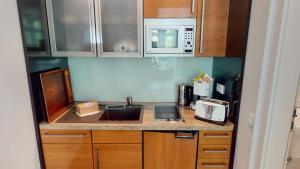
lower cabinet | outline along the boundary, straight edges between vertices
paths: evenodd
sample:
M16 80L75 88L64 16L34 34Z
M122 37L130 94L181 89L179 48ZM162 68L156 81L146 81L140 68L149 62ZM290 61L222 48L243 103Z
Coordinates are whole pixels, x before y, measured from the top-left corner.
M142 145L140 144L94 144L93 147L94 159L94 163L95 169L142 169Z
M144 169L195 169L196 167L197 141L198 143L198 132L144 132Z
M46 169L93 169L92 145L90 144L43 144L43 147L44 157Z
M45 164L46 169L229 169L231 143L232 131L143 131L102 131L79 130L40 130Z
M91 131L87 130L40 130L41 136L43 152L45 164L46 169L93 169L93 159L91 137Z
M142 131L105 131L92 131L93 152L94 160L94 169L142 169Z
M197 169L229 169L229 165L231 148L232 132L230 131L200 131L199 138L198 150L198 154Z

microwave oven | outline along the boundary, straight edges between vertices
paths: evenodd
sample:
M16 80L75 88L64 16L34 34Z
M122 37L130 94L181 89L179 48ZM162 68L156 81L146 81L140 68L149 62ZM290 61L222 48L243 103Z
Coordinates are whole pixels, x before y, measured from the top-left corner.
M172 57L186 57L190 56L190 57L194 56L195 46L196 22L196 18L187 18L183 19L144 19L144 56L147 57L159 56Z

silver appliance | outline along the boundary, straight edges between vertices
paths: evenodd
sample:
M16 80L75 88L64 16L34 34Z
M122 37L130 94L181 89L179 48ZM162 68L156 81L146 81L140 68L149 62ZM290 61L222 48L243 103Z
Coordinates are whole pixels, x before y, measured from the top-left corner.
M157 122L167 121L174 122L183 122L184 120L177 106L175 105L155 105L154 108L154 121Z
M184 19L144 19L144 49L145 47L144 54L145 57L161 56L170 57L190 57L194 56L195 46L196 22L196 18L186 18Z
M179 85L178 88L178 100L177 104L180 106L190 106L190 105L193 100L193 87L188 85Z
M197 101L196 100L196 105L195 118L198 119L213 123L222 125L226 124L228 118L229 108L229 104L228 102L214 99L202 99Z

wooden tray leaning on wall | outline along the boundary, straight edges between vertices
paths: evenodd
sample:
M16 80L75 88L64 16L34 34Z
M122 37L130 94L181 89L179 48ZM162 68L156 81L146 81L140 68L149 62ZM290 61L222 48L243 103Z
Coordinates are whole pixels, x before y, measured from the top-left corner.
M40 74L40 77L42 89L48 120L49 124L50 123L54 121L72 107L74 106L74 102L72 88L69 69L67 68L68 69L63 69L55 70L43 73Z

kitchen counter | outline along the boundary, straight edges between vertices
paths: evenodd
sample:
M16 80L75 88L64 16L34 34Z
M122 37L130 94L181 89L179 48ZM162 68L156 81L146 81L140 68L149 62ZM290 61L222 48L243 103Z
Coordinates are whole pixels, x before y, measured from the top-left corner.
M75 113L73 112L69 112L52 123L48 123L44 122L40 123L40 129L53 129L76 130L233 130L234 125L230 122L222 126L195 119L194 116L196 111L186 108L180 108L180 111L184 119L184 122L158 122L154 121L154 112L151 106L145 106L143 115L143 119L141 123L105 123L101 122L93 123L83 123L82 120L75 121L69 122L62 122L59 120L63 118L69 113ZM95 118L97 118L101 115L96 115Z

